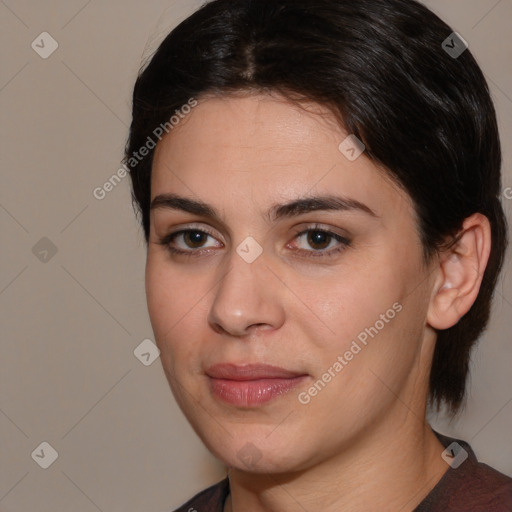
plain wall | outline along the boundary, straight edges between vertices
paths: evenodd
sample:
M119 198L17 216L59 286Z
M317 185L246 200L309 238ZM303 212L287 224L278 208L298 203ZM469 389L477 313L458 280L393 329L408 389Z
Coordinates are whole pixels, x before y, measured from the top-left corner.
M0 289L1 350L0 374L0 511L159 512L178 506L191 495L224 477L224 467L210 456L177 408L158 360L145 367L133 353L144 339L153 339L145 304L144 281L145 250L140 230L133 215L127 176L100 201L92 193L118 171L130 120L131 90L140 65L171 28L203 2L158 0L144 2L68 0L6 0L0 4L1 66L0 70L1 150L0 226L2 238ZM434 426L444 433L470 442L481 460L512 476L512 431L511 346L512 284L509 253L497 292L491 325L475 353L467 407L456 421L433 417ZM512 187L512 72L511 0L434 0L425 2L465 38L488 78L499 116L504 154L504 187ZM47 31L60 46L45 60L30 46L34 40L48 52L50 39L42 45L38 34ZM40 443L48 442L59 456L47 470L36 463L52 454ZM512 188L503 200L509 220L512 214Z

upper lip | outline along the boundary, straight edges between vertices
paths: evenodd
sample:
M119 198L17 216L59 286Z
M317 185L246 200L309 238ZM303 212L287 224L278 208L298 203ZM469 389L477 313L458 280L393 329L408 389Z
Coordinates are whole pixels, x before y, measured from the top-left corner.
M271 365L263 364L248 364L242 365L228 364L227 363L214 365L207 369L206 373L210 378L244 381L255 380L269 378L293 378L305 375L304 373L289 370Z

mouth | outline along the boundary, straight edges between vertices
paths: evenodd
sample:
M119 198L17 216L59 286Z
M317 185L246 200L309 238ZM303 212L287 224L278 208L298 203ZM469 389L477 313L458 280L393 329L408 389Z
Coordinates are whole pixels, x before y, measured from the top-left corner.
M297 372L274 366L259 364L238 365L230 364L218 364L209 368L205 373L209 378L210 390L215 397L226 403L242 407L255 407L271 401L285 394L305 380L309 376L304 373Z

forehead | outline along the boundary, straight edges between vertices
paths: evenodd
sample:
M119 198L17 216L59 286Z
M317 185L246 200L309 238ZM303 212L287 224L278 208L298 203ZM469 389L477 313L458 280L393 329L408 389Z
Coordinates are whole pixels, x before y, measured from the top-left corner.
M168 157L171 152L173 161L191 168L215 155L215 161L210 161L210 165L234 171L239 163L239 170L248 170L257 166L262 172L261 164L274 168L280 164L300 166L306 157L308 161L318 159L327 144L337 146L337 142L341 135L341 131L328 111L314 104L309 105L308 112L280 97L258 94L240 96L210 97L201 101L157 147L155 161L164 149ZM321 142L322 147L313 147Z
M157 145L153 162L152 183L152 198L162 193L178 193L224 205L229 202L240 210L249 199L262 205L318 193L339 193L363 202L372 203L372 209L378 210L412 208L408 196L387 177L386 173L363 154L352 162L339 149L340 145L349 135L326 108L311 103L302 107L291 103L283 98L260 94L243 96L215 97L204 99Z

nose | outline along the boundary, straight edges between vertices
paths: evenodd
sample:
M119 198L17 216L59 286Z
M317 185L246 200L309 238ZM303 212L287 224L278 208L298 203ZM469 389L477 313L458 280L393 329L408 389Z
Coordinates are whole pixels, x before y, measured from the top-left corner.
M247 263L235 253L230 261L230 266L214 292L214 298L209 313L208 322L216 332L242 337L257 329L266 329L271 330L280 328L285 320L285 312L283 303L281 299L283 296L282 283L275 277L267 266L262 255L256 262Z

